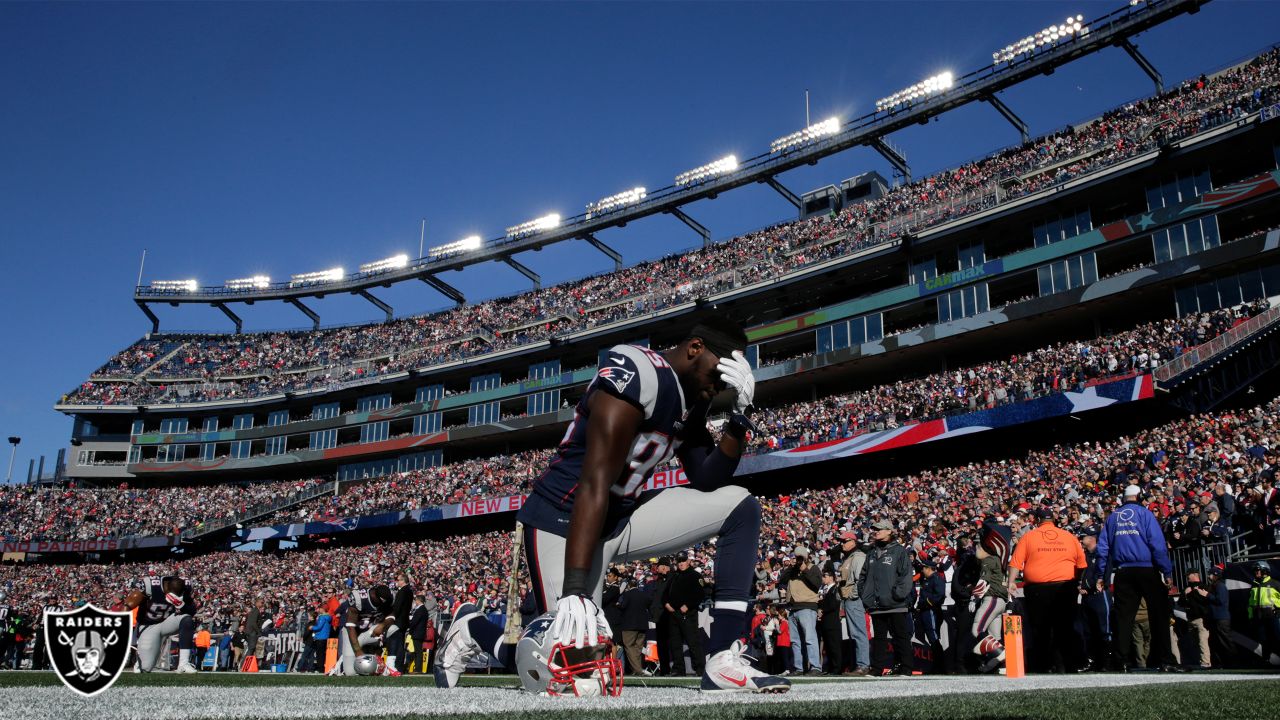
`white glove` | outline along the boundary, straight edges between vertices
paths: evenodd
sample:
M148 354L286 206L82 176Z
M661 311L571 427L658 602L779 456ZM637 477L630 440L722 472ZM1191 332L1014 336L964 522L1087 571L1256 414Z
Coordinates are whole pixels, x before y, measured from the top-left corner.
M180 595L172 593L166 593L166 599L175 609L181 609L184 604L184 600Z
M717 366L722 381L729 387L737 391L734 405L736 413L745 413L753 404L755 381L750 365L748 364L742 351L734 350L729 358L721 358Z
M989 590L989 586L987 582L983 580L979 580L975 585L972 591L973 597L981 599L981 598L985 597Z
M553 638L558 644L568 647L583 648L597 645L599 636L612 637L613 632L602 610L589 598L578 595L571 595L559 599L556 608L556 615L550 631Z

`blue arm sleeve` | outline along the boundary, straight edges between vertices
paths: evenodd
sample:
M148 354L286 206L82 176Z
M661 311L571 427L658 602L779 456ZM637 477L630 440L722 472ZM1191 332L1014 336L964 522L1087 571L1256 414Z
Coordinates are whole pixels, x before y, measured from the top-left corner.
M703 491L711 491L730 483L740 460L728 457L718 447L711 449L703 446L682 450L681 461L686 475L689 479L692 488Z

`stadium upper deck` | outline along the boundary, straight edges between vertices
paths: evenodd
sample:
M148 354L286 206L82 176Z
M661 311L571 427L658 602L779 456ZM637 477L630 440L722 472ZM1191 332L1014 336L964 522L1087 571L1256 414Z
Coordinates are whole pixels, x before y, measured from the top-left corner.
M15 488L13 493L0 493L0 536L13 541L92 540L116 537L175 534L179 530L218 523L280 499L294 500L286 510L260 522L293 522L364 515L507 496L528 491L527 483L543 469L552 450L540 449L451 461L439 467L370 477L340 478L357 481L340 494L328 478L278 482L127 489L47 489ZM917 377L900 377L892 382L826 396L818 400L759 407L756 418L759 431L748 451L758 453L833 441L941 417L1001 407L1148 371L1262 312L1267 303L1259 301L1231 309L1144 324L1092 340L1063 341L1020 355ZM409 426L406 420L392 423L392 435ZM255 442L254 454L263 455L266 442Z
M1164 96L1114 110L1091 123L895 189L882 198L849 207L832 216L779 225L707 248L564 285L439 313L376 324L302 332L237 335L158 335L145 338L113 357L64 400L65 405L161 404L250 397L309 389L410 368L427 368L648 315L689 301L781 277L825 261L897 241L904 237L1054 187L1088 172L1109 167L1174 140L1216 128L1275 102L1280 82L1275 53L1207 79L1191 79Z
M1168 263L1275 224L1275 200L1228 211L1200 203L1212 217L1177 223L1149 235L1151 211L1202 197L1206 192L1276 167L1276 130L1260 112L1280 99L1276 51L1220 73L1187 81L1167 94L1108 112L1098 120L926 179L827 217L778 226L682 255L573 283L431 316L306 333L151 337L115 357L57 407L78 417L75 440L98 444L71 453L100 453L71 476L128 477L124 461L143 462L140 446L161 442L136 437L144 433L183 434L193 425L217 436L263 435L268 454L289 454L318 446L310 425L352 409L367 413L411 402L428 403L413 422L414 435L440 431L442 409L465 409L469 426L496 422L518 401L530 416L556 411L562 390L582 381L561 367L590 367L600 346L644 337L656 345L673 340L670 317L697 309L700 297L768 322L752 330L757 366L794 355L822 355L871 342L858 356L918 345L923 341L1000 322L970 320L1011 304L1027 305L1019 317L1036 317L1080 299L1083 287L1136 267ZM359 443L377 443L387 437L360 427ZM1108 247L1082 254L1090 237ZM1146 301L1169 307L1170 292ZM922 326L936 326L913 341L906 337ZM172 463L182 457L151 456L150 463ZM1132 215L1119 235L1112 226Z

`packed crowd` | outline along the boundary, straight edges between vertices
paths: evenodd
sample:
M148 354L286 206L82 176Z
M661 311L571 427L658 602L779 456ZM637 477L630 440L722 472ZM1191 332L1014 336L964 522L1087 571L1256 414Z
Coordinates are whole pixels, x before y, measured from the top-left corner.
M1234 308L1164 320L1091 341L1062 343L999 362L877 386L868 390L775 408L761 407L755 421L761 432L753 438L749 452L764 452L852 436L862 432L917 422L944 414L965 412L1078 388L1091 381L1151 369L1190 348L1203 343L1268 308L1265 300ZM291 507L262 520L265 525L324 520L462 502L470 499L507 496L528 491L529 483L543 471L553 451L535 449L510 456L468 460L434 468L401 473L355 485L336 497L328 496Z
M829 216L775 226L721 243L587 279L519 295L387 323L291 333L266 333L232 336L168 336L140 341L116 356L62 401L73 404L204 401L333 386L392 372L470 357L649 313L708 294L778 276L813 263L840 256L923 227L984 209L1003 199L1027 194L1242 116L1280 99L1280 51L1269 51L1243 66L1210 78L1191 79L1166 94L1119 108L1092 122L895 189L879 198ZM154 357L158 342L185 342L181 350L134 382L105 382L141 372Z
M128 378L134 377L146 371L166 354L180 345L181 341L175 338L167 338L163 340L155 340L143 339L122 351L113 357L93 374L96 377L105 377Z
M246 552L216 553L170 563L0 566L0 606L8 606L31 618L47 605L71 607L84 600L105 608L120 601L131 587L138 587L143 577L175 574L190 579L199 608L197 619L211 627L236 627L258 600L264 600L269 618L277 618L275 631L294 632L298 611L306 611L353 586L363 588L390 581L397 572L408 571L418 585L440 599L441 607L452 607L463 599L484 601L498 598L510 561L510 533L491 533L483 535L453 537L438 541L391 543L371 546L274 553Z
M393 474L387 477L355 484L340 495L329 496L286 509L262 520L263 524L279 524L329 520L394 511L407 511L430 506L461 503L468 500L508 496L527 491L530 482L543 472L552 454L551 450L532 450L509 455L461 461L442 466Z
M1151 370L1187 350L1212 339L1234 326L1269 309L1264 300L1233 308L1163 320L1093 340L1062 342L1003 360L873 387L868 390L833 396L817 401L764 409L755 421L761 432L752 439L754 450L775 450L852 436L867 430L880 430L951 414L971 412L1064 391L1079 391L1092 381Z
M840 528L849 527L866 534L872 519L888 519L920 559L938 559L953 553L961 536L971 535L978 522L989 513L1012 525L1015 539L1033 523L1032 509L1047 506L1061 527L1080 533L1096 529L1119 501L1119 490L1131 483L1143 488L1173 547L1219 539L1224 531L1247 534L1260 548L1274 546L1280 524L1280 499L1275 492L1275 448L1280 441L1280 401L1248 410L1197 415L1108 442L1088 442L1032 451L1021 458L996 460L928 470L902 477L860 479L829 489L802 490L765 504L762 555L781 558L800 544L821 554L838 544ZM1183 529L1194 515L1198 524L1191 538ZM1207 523L1210 509L1218 513L1217 525Z
M1243 65L1210 78L1204 75L1184 82L1161 96L1141 100L1105 113L1102 117L1078 127L1072 127L958 169L927 178L914 196L900 197L873 218L900 232L974 211L966 206L976 201L991 203L992 181L1001 187L1000 195L1007 199L1020 197L1161 146L1245 116L1280 100L1280 51L1272 50ZM964 201L947 202L955 197Z
M1089 382L1152 369L1267 309L1266 300L1231 308L1158 321L1090 341L1063 342L1000 361L914 378L814 401L759 409L750 452L765 452L831 440L957 413L969 412L1082 387ZM107 491L91 490L16 489L0 495L0 531L10 540L95 539L133 534L172 534L175 529L209 524L258 504L299 492L306 483L269 483L240 487L187 488ZM552 456L552 450L531 450L507 456L474 459L347 484L339 496L327 495L295 504L257 520L263 525L328 520L462 502L483 497L499 497L525 492ZM179 509L177 517L165 511L169 506ZM126 511L116 514L113 503L119 503Z
M333 483L331 479L316 478L308 480L260 483L246 485L228 484L155 488L129 488L126 483L115 489L54 488L17 485L0 486L0 536L5 542L97 540L133 536L176 535L187 529L196 530L241 516L253 508L272 504L290 496L298 495L318 484Z
M778 605L785 621L787 584L802 561L822 570L824 594L832 587L833 559L880 528L889 528L910 554L912 566L921 571L914 610L923 617L933 574L946 573L974 546L980 522L988 516L1011 527L1014 544L1046 518L1075 535L1092 537L1121 501L1121 488L1140 486L1172 549L1242 534L1263 549L1273 546L1280 526L1280 493L1276 488L1275 448L1280 445L1280 400L1266 405L1194 416L1118 438L1031 451L1019 457L931 469L898 477L854 479L827 489L800 489L762 500L763 520L756 588L762 605ZM297 629L292 618L353 586L366 587L408 570L416 588L434 596L442 613L469 600L498 615L506 612L504 578L511 559L510 533L495 532L443 539L305 551L216 553L165 563L1 566L0 587L5 605L31 617L44 605L70 606L85 600L109 607L143 576L175 573L195 583L201 622L232 629L259 599L282 633ZM655 579L656 561L624 564L608 581L613 586L642 585ZM701 570L708 600L714 598L714 543L691 549L690 565ZM1187 576L1182 589L1189 595L1199 584L1199 576ZM784 633L776 622L770 643L779 643ZM811 666L821 671L820 655L810 654ZM839 660L827 671L840 672Z

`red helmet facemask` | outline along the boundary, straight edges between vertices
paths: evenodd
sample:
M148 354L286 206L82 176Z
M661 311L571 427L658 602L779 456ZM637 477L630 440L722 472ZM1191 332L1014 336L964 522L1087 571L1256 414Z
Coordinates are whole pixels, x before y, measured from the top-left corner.
M581 648L556 644L552 648L548 664L551 676L547 689L549 695L592 696L616 697L620 695L623 685L623 665L617 656L615 644L606 636L598 636L596 646Z

